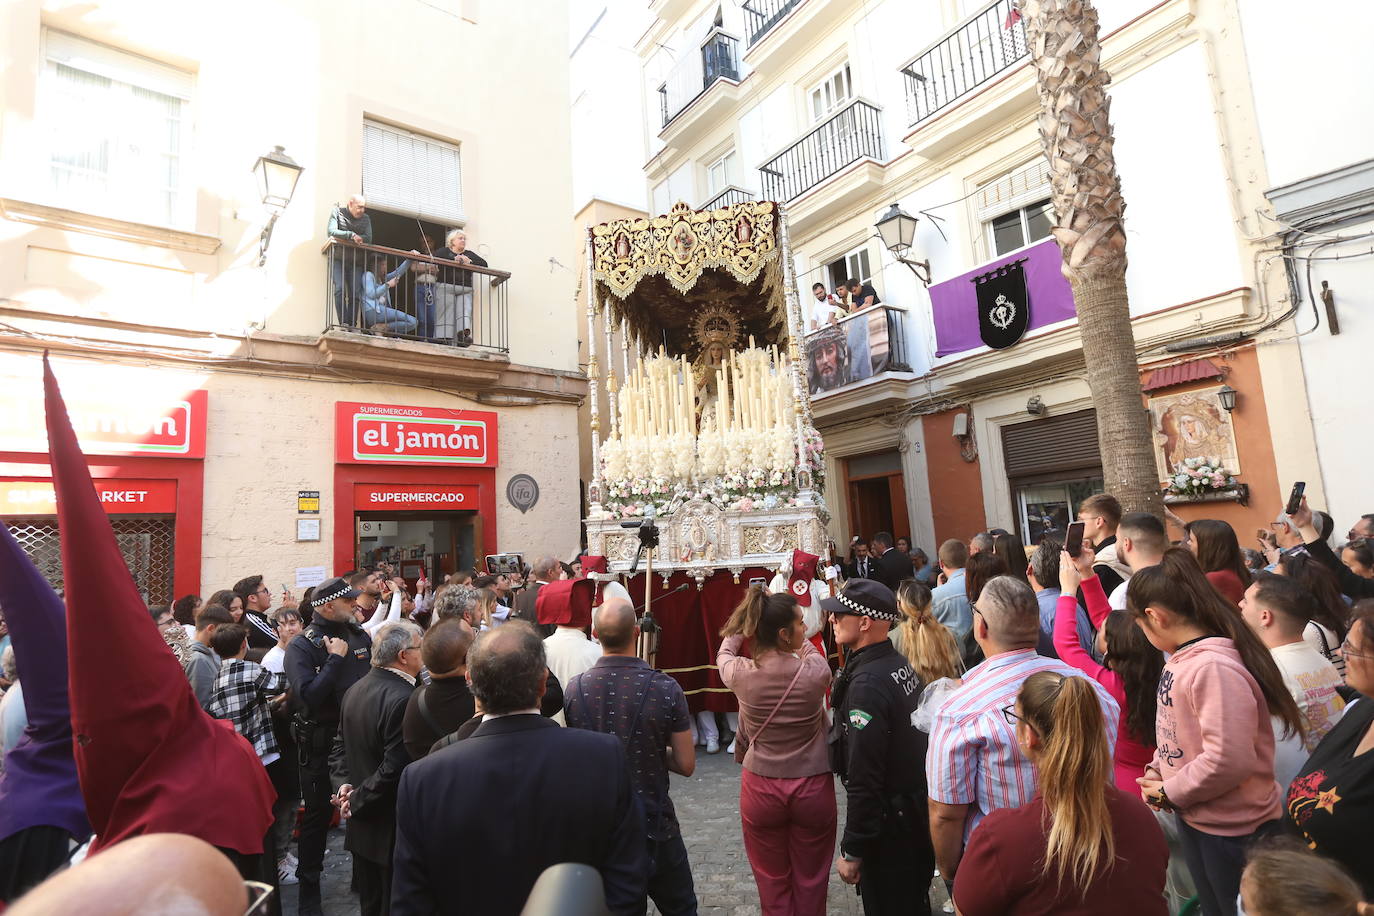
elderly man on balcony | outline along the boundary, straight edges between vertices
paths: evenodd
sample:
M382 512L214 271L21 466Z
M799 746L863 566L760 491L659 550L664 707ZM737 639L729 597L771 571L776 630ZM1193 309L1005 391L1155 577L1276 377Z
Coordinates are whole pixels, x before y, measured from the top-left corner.
M366 212L366 202L362 195L355 194L349 197L344 207L336 205L331 211L326 233L333 243L330 249L330 276L338 324L347 327L356 327L355 298L363 270L362 253L339 243L372 244L372 223Z
M445 271L447 282L438 284L438 312L437 323L443 337L451 329L456 345L467 346L472 343L473 277L470 270ZM489 266L485 259L473 251L468 250L466 233L461 229L452 229L446 235L446 247L433 252L435 257L484 268Z

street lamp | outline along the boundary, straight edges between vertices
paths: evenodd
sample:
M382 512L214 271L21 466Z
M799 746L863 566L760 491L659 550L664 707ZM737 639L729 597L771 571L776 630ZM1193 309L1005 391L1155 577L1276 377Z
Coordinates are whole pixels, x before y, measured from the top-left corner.
M893 203L888 210L878 221L875 226L884 245L893 255L895 259L909 267L919 280L927 286L931 284L931 274L929 260L915 261L904 257L911 248L918 219L901 210L897 204Z
M1220 404L1229 414L1235 409L1237 401L1237 391L1228 385L1224 385L1217 393Z
M303 168L284 153L284 147L277 144L271 152L259 157L253 169L257 181L261 202L271 210L271 215L260 236L258 266L262 266L266 259L266 253L274 226L281 213L291 201L297 183Z

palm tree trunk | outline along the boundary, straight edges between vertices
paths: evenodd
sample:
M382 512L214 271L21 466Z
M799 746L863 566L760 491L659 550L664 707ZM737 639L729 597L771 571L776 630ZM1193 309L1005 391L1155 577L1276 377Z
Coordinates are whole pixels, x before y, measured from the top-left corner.
M1155 446L1142 399L1125 279L1127 243L1121 221L1125 206L1115 165L1106 86L1111 79L1102 67L1097 12L1088 0L1023 0L1022 12L1041 103L1039 122L1042 144L1049 163L1057 226L1052 230L1063 251L1063 270L1074 296L1089 384L1096 411L1106 490L1118 498L1126 511L1148 511L1163 517L1163 504L1154 453Z

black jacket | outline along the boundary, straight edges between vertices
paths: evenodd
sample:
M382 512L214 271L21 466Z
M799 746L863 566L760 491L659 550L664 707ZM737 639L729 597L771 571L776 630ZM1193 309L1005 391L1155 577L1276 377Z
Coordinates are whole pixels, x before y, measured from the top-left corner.
M643 913L649 868L642 810L632 786L624 748L617 737L576 729L565 729L546 718L526 713L485 721L470 738L434 752L404 769L399 791L391 907L392 916L450 913L514 916L520 912L536 879L549 866L567 861L588 864L600 870L611 913Z
M880 582L896 593L899 585L904 579L912 578L913 572L910 556L894 548L889 549L875 560L869 578Z
M873 578L873 572L876 568L876 558L870 557L855 557L849 563L845 564L844 571L846 579L861 578Z
M344 752L344 780L353 786L350 802L351 816L347 822L345 849L383 866L390 864L394 843L396 791L402 771L411 760L403 741L402 725L407 703L415 688L394 671L374 667L348 690L343 698L339 730Z
M371 638L357 623L329 621L317 615L307 627L289 643L285 654L284 669L291 686L295 709L314 721L332 727L338 723L340 702L347 690L370 670ZM325 636L346 639L350 650L342 656L329 655L324 642Z
M275 629L264 614L251 610L245 610L240 623L248 630L248 642L250 648L263 649L269 649L277 644L278 636Z
M847 789L846 820L841 842L841 852L865 858L878 854L891 840L902 836L933 860L933 849L929 838L925 770L928 737L911 722L925 686L904 657L887 639L853 652L835 683L832 698L834 713L831 738L832 766Z
M1304 545L1307 552L1312 559L1328 567L1337 577L1340 591L1353 600L1374 597L1374 579L1366 579L1353 572L1340 560L1326 541L1320 539Z

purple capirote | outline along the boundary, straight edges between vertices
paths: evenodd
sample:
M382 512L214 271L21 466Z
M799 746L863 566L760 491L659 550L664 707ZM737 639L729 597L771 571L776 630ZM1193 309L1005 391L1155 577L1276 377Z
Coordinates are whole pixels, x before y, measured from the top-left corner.
M65 830L81 843L92 833L79 783L73 752L73 734L69 710L66 617L64 605L4 524L0 524L0 606L4 612L23 689L29 722L18 744L4 757L4 770L0 777L0 841L33 826L52 826Z

